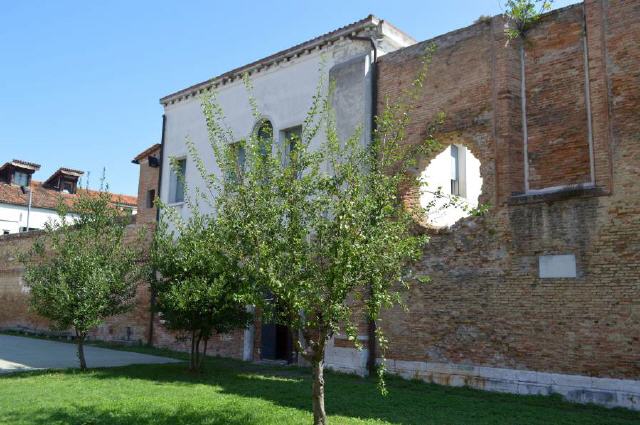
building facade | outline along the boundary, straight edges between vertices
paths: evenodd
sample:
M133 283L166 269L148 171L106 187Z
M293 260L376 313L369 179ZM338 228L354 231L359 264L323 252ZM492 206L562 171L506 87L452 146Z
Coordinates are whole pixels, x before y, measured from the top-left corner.
M413 105L406 143L421 143L440 111L447 117L438 137L444 149L433 157L423 158L415 174L426 183L418 190L402 194L407 203L430 204L434 190L463 198L470 208L485 204L489 211L480 216L470 215L467 208L437 208L421 224L432 238L418 267L434 281L426 286L416 285L408 296L409 311L389 310L379 325L386 329L391 344L385 360L391 372L441 383L528 394L559 393L572 400L638 408L640 404L640 238L640 193L638 189L638 88L640 11L636 2L589 0L548 14L527 34L526 43L504 37L505 18L498 16L425 42L387 51L376 59L375 96L378 110L400 99L417 74L426 47L433 43L438 46L422 91ZM256 128L240 80L232 73L162 99L167 121L164 158L187 157L182 141L187 137L206 141L204 122L199 117L198 93L208 84L215 84L232 129L243 137ZM275 135L300 124L316 85L319 58L292 55L293 63L265 67L261 62L240 70L265 69L251 74L260 110L272 122ZM369 132L368 88L362 92L362 81L367 81L359 55L370 55L370 45L345 38L328 51L341 61L328 63L329 77L336 79L337 117L344 117L342 137L360 123ZM262 326L213 341L213 353L257 360L279 350L278 330ZM329 344L326 361L330 368L365 374L368 350L357 351L347 339L338 335ZM161 188L162 199L170 200L169 185ZM197 179L186 162L187 182ZM361 341L369 340L363 323ZM273 345L265 344L264 338L277 339ZM165 168L162 179L172 178Z
M170 158L182 159L187 184L198 186L200 177L186 154L185 139L192 139L211 170L217 171L207 148L207 134L198 96L210 87L215 88L231 128L240 140L268 119L278 140L302 122L316 88L320 69L336 81L335 106L342 138L361 125L369 136L372 110L382 111L389 102L400 101L417 74L426 46L437 45L425 83L411 104L406 144L421 144L440 111L447 116L437 135L443 149L419 160L415 174L426 182L420 189L402 191L405 203L429 204L434 188L465 199L470 206L485 205L484 215L444 209L417 224L432 238L416 268L433 279L428 285L415 284L406 296L407 310L387 310L379 322L390 342L385 361L390 372L435 383L522 394L560 394L569 400L640 409L640 119L640 4L633 0L588 0L547 14L528 32L525 44L505 39L505 17L497 16L418 44L385 22L371 17L162 99L165 110L163 144L135 158L141 166L139 197L140 222L153 223L157 212L144 202L150 190L186 214L168 165ZM258 322L247 330L212 337L208 353L248 360L273 359L291 360L284 331ZM103 339L121 339L127 334L165 347L188 349L184 340L163 328L160 321L149 314L149 293L141 286L139 308L127 316L112 319L96 333ZM5 315L0 308L0 326L44 326L16 307L24 295L15 295L10 302L3 293L3 286L19 293L19 271L9 243L19 243L20 235L0 236L0 302L15 309ZM368 357L383 361L375 351L356 350L347 338L337 334L328 345L326 364L338 370L365 375ZM257 103L264 115L257 123L251 114L240 74L251 72ZM375 347L363 317L360 339L365 347ZM375 59L367 36L373 35L379 51Z

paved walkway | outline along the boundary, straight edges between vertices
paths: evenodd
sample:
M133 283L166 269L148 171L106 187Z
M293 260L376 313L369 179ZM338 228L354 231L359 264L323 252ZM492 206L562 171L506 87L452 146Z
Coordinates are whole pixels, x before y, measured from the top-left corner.
M0 334L0 374L27 370L77 368L79 364L75 344L51 341ZM178 360L169 358L123 351L114 350L89 346L85 346L85 356L88 367L111 367L135 364L154 364L180 362Z

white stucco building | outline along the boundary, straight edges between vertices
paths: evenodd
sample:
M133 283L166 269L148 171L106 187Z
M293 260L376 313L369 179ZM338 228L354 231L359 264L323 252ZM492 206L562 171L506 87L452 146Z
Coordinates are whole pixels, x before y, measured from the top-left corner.
M195 145L208 170L219 173L208 139L205 122L201 109L201 94L208 90L213 90L226 118L225 122L237 141L245 139L262 125L272 126L274 144L282 143L290 133L300 131L317 89L321 77L327 82L334 82L333 104L339 136L346 139L361 127L363 141L370 140L375 94L375 59L385 53L416 43L411 37L384 21L371 15L361 20L290 48L164 97L160 101L164 108L164 114L161 181L159 193L162 201L174 206L185 218L190 213L184 203L184 194L169 164L171 158L179 160L188 189L205 186L187 151L186 142L188 137ZM266 325L261 330L261 357L265 359L288 359L291 349L288 333L279 327ZM327 354L327 363L334 368L361 372L365 370L367 353L345 348L334 348L331 344ZM253 116L248 95L242 77L245 73L249 74L253 87L252 93L261 116L258 120ZM245 332L245 359L252 359L252 329ZM310 147L319 146L321 135L313 142Z

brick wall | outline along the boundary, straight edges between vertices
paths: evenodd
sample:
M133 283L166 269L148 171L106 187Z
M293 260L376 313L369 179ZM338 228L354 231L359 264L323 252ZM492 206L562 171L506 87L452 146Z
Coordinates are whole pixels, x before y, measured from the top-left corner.
M153 190L156 196L158 195L158 183L160 167L150 167L148 161L148 156L139 160L139 163L138 202L138 210L136 219L138 223L156 223L157 208L154 206L149 207L148 204L149 191ZM148 155L154 155L159 158L160 146L156 150L148 152Z
M38 237L42 237L43 232L32 232L0 236L0 329L27 329L31 331L42 332L49 332L49 322L29 311L28 298L28 290L23 286L22 277L24 268L18 260L18 254L27 251ZM147 343L151 337L152 343L156 346L188 351L190 347L183 334L167 331L158 315L154 314L152 323L150 286L148 282L141 282L137 290L135 306L132 310L124 314L109 318L92 332L90 337L101 340L134 343ZM159 168L148 166L148 155L157 155L159 147L155 150L145 151L145 156L139 160L138 213L133 224L127 229L126 243L141 243L137 236L141 230L145 237L142 243L148 246L155 228L156 216L156 207L147 208L147 192L154 189L157 194ZM208 354L228 357L243 358L243 330L226 335L214 335L208 345Z
M412 362L436 362L614 378L637 379L640 374L640 191L640 119L640 6L639 2L593 0L548 14L531 33L525 46L526 58L529 183L531 190L588 182L591 176L585 83L585 52L587 57L591 103L595 188L523 196L525 175L518 42L506 44L501 17L435 38L438 48L421 95L414 106L406 143L420 143L437 111L445 111L448 117L440 137L444 143L463 143L482 161L483 201L492 205L488 215L461 220L450 229L434 232L418 268L434 278L431 284L415 286L407 296L408 313L399 309L387 312L381 322L390 339L389 359ZM385 99L396 100L415 75L426 42L379 58L379 107L383 109ZM538 256L550 254L575 254L577 266L577 278L541 279L538 274ZM586 21L586 51L582 40ZM404 195L415 202L414 192ZM423 158L422 167L431 159Z

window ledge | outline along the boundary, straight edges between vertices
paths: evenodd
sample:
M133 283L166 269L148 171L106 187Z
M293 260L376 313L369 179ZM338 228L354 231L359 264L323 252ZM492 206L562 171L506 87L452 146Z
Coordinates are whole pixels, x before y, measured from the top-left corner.
M186 203L183 201L179 202L168 203L167 206L170 207L181 207Z
M522 205L536 203L562 201L577 198L585 198L603 196L609 194L603 188L591 185L575 185L556 188L551 188L547 190L542 190L528 193L512 194L508 201L508 205Z

